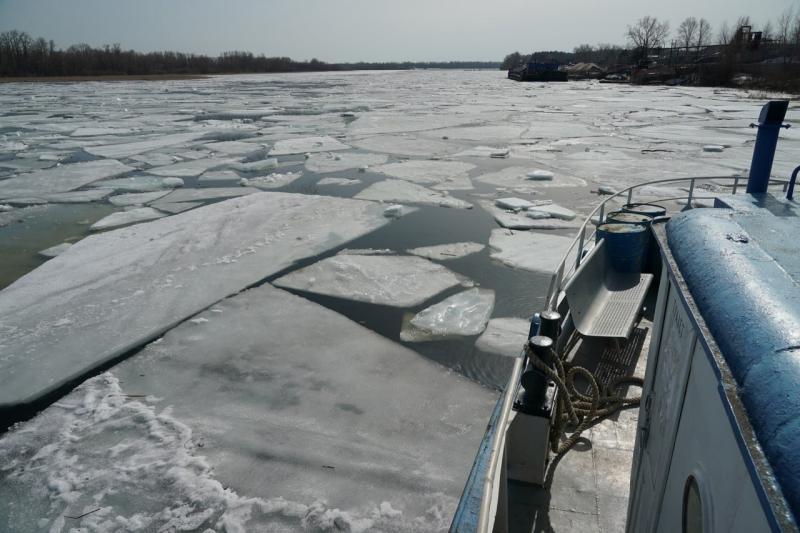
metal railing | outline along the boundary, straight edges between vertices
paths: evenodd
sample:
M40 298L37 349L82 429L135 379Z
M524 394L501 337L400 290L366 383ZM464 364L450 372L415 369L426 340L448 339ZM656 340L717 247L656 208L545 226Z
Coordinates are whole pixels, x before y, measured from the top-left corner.
M732 195L737 193L740 181L748 179L743 176L705 176L656 180L635 185L608 196L587 216L581 225L578 233L553 273L548 290L545 309L550 310L555 308L557 298L565 284L571 277L580 265L586 250L586 228L597 214L597 226L604 220L607 204L626 195L626 203L630 204L635 200L640 203L686 200L690 209L694 200L713 199L717 196L699 196L695 195L697 182L728 180L732 181ZM504 456L503 452L513 401L521 375L524 363L523 357L519 357L515 361L511 375L503 394L503 401L495 432L490 446L491 456L484 476L480 510L477 525L477 533L491 533L494 527L492 512L493 506L494 486L501 460ZM685 183L689 183L687 196L663 197L651 195L647 198L635 198L634 191L642 187L669 183ZM769 184L783 184L785 191L789 184L789 180L771 179ZM589 237L589 242L593 242L594 230ZM575 251L575 259L570 257Z

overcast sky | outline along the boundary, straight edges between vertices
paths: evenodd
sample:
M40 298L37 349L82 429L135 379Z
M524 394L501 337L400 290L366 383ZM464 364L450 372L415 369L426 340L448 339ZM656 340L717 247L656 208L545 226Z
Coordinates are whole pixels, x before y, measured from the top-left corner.
M724 20L732 22L740 15L748 14L759 27L793 5L800 12L800 0L457 0L0 0L0 30L18 29L53 40L61 47L80 42L96 45L120 43L123 48L148 51L165 49L214 55L227 50L246 50L271 56L289 56L297 60L316 58L332 62L358 61L501 60L509 51L570 50L580 43L625 43L625 27L646 14L669 20L673 29L687 16L706 17L712 24L715 34Z

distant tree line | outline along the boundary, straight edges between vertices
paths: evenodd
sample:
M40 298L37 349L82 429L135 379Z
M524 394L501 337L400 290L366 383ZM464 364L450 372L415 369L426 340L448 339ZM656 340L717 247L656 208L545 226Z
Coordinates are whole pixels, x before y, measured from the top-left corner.
M123 50L119 44L94 47L84 43L73 45L65 49L58 49L52 40L35 39L25 32L13 30L0 33L0 76L7 77L130 75L206 74L292 72L365 69L372 70L427 68L498 68L499 62L409 62L329 64L315 59L308 61L296 61L286 57L268 57L244 51L229 51L216 57L167 51L142 53L131 50Z

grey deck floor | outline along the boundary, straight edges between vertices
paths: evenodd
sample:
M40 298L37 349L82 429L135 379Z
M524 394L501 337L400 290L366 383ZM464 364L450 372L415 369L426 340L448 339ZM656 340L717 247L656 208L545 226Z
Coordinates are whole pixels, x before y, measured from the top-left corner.
M509 524L511 533L530 532L593 532L612 533L625 531L631 469L639 409L633 406L618 413L586 431L577 445L564 456L557 466L550 489L509 481ZM633 374L642 378L644 374L652 324L648 320L642 319L627 344L616 351L598 341L580 341L573 349L571 356L572 361L592 371L604 381L609 381L617 376ZM637 396L641 393L640 387L632 387L627 392L628 397Z

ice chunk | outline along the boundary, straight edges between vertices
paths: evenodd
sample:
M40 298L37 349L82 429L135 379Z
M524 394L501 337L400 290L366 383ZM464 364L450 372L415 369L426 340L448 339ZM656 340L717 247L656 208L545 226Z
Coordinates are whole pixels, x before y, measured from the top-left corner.
M268 154L272 156L297 154L316 152L324 152L349 149L348 146L329 136L322 136L318 137L313 137L289 139L277 141Z
M179 213L202 205L204 204L201 202L178 202L174 203L171 202L167 203L159 203L157 206L158 210L168 213L173 214Z
M383 202L414 203L419 204L436 205L444 207L465 208L471 208L472 204L452 197L446 194L434 191L413 183L401 180L388 179L371 185L357 194L355 198L359 199L372 200Z
M514 232L504 229L494 229L491 234L489 245L491 249L491 257L510 267L550 274L559 264L571 245L573 238L529 231L519 232Z
M290 172L286 173L273 173L266 176L250 178L243 178L239 181L241 185L247 187L256 187L260 189L273 189L286 186L292 183L301 177L302 177L302 172Z
M258 193L198 208L173 216L84 238L65 252L0 291L0 330L3 334L0 350L0 420L19 413L18 405L36 400L133 348L156 337L179 322L214 303L292 265L295 261L320 254L388 223L381 205L349 199L281 193ZM51 326L67 316L73 324L57 328ZM455 279L455 275L444 270L437 279ZM192 192L186 188L172 194Z
M387 207L384 211L384 216L392 218L398 218L403 216L404 212L404 206L400 204L395 204Z
M386 175L420 184L438 184L457 177L465 177L468 172L476 166L468 163L449 161L423 160L412 160L403 162L386 164L373 168L372 170Z
M460 150L460 145L429 139L421 139L416 137L396 135L378 135L354 140L353 144L358 147L367 150L378 152L410 156L423 157L440 156L452 154Z
M261 172L270 170L278 167L278 160L275 158L268 158L264 159L246 163L236 163L229 165L234 169L243 172Z
M128 143L85 147L84 149L90 154L102 157L118 159L128 157L157 149L181 144L185 144L198 139L205 134L201 132L194 133L180 133L168 135L160 135L150 139Z
M218 171L216 172L207 172L201 175L197 180L201 183L211 181L219 181L235 183L239 183L240 179L241 179L240 175L232 171Z
M537 181L552 181L554 177L554 173L546 170L534 170L526 174L527 179Z
M485 245L472 242L458 242L449 244L421 247L408 250L408 253L422 257L435 260L447 260L460 258L471 254L479 252L485 248Z
M100 201L112 194L114 190L110 188L96 188L94 189L82 190L42 195L41 198L49 202L58 203L87 203Z
M425 309L412 318L406 327L400 332L400 338L407 342L419 342L452 336L470 336L480 334L485 328L494 307L494 291L485 289L473 288L449 297L444 300Z
M13 211L12 210L14 209L13 206L5 204L0 204L0 213Z
M499 149L491 151L490 156L492 158L503 159L508 158L510 154L510 150L507 148L503 148L505 149Z
M702 148L704 152L712 152L716 153L721 152L723 151L725 147L720 145L706 145Z
M569 221L575 219L577 215L574 211L571 210L556 204L548 204L550 205L534 206L527 210L526 215L531 216L531 218L538 218L537 214L544 214L552 218L560 219Z
M530 327L530 321L518 318L495 318L490 320L486 329L482 335L477 339L475 346L480 350L489 353L494 353L510 357L519 357L528 339L528 335Z
M541 212L528 211L524 211L517 213L504 210L497 207L490 202L486 201L480 201L481 206L492 215L496 222L504 228L521 230L536 229L566 229L580 226L577 222L567 221L550 218L549 214Z
M117 191L144 192L157 191L167 188L164 182L164 178L149 176L131 176L133 177L104 180L91 184L92 187L107 188L113 189Z
M109 199L111 204L118 206L144 205L156 200L168 194L171 191L154 191L156 192L134 193L122 194L110 197Z
M439 531L447 529L498 395L325 308L266 285L242 293L197 316L201 323L184 323L135 356L87 382L50 407L0 437L0 464L13 475L0 484L0 529L10 531L47 531L53 523L100 508L74 524L93 531L203 529L219 531Z
M36 171L0 181L0 198L8 198L34 196L71 191L102 179L120 175L136 169L125 165L115 160L99 160L58 166L43 170Z
M355 185L361 183L360 180L355 179L343 178L328 177L326 178L321 178L316 184L321 186L332 185L342 186Z
M453 273L444 267L416 256L388 256L339 255L325 259L300 270L289 273L274 282L276 286L375 304L397 307L411 307L422 303L439 293L460 283L460 279Z
M90 226L91 231L95 231L109 229L140 222L152 220L165 216L164 214L150 207L143 207L126 211L116 212L109 215L101 219Z
M242 155L265 149L264 145L249 142L231 141L221 141L204 145L204 147L212 151L222 153L229 155Z
M174 177L167 177L162 180L162 185L167 188L178 188L183 187L185 183L182 178Z
M518 198L501 198L495 200L495 205L501 208L516 211L524 210L530 208L534 206L534 204L526 200Z
M197 159L197 160L182 162L162 167L158 167L146 170L143 172L153 175L167 177L196 177L209 170L226 166L236 162L236 160L230 159L226 160L222 159Z
M72 246L72 243L62 243L40 251L39 250L38 254L44 257L50 258L55 257L59 255L64 252Z
M305 166L308 171L317 173L332 172L336 172L370 166L384 164L388 159L386 155L380 154L341 153L343 154L318 153L320 154L313 154L305 161Z
M96 127L82 127L73 131L69 136L76 137L86 137L112 135L124 135L134 133L134 130L130 128L97 127Z
M259 189L251 187L229 187L227 188L211 188L185 189L175 190L153 203L153 207L159 208L160 204L215 200L243 196L259 192Z
M173 156L168 154L157 152L149 152L144 154L132 156L130 159L138 162L153 166L163 166L170 165L179 161Z

